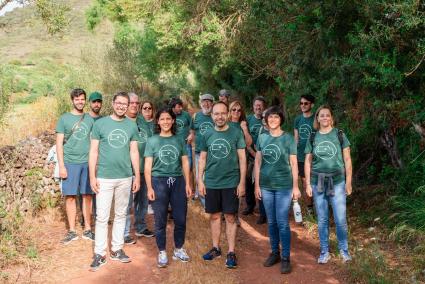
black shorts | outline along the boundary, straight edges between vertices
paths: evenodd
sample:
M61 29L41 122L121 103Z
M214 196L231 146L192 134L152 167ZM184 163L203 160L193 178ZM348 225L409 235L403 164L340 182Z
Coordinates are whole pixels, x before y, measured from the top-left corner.
M236 188L218 189L210 189L206 188L205 205L205 209L206 213L210 213L210 214L223 212L222 213L226 214L237 214L239 205L239 200L236 192Z
M304 178L305 178L304 166L304 162L298 162L298 176Z

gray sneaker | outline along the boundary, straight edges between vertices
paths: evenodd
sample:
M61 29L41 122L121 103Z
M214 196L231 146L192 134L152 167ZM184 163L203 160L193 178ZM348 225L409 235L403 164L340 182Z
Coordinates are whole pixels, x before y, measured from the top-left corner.
M128 257L122 249L120 249L114 252L112 250L110 254L110 259L122 262L123 263L127 263L131 262L130 258Z
M174 250L173 257L174 260L179 260L183 262L187 262L191 259L190 258L184 248L180 248L180 249L175 248Z
M105 264L106 264L106 257L104 256L98 255L100 254L95 254L93 258L93 261L90 266L90 271L94 272L98 270L99 268Z
M83 232L82 237L84 239L88 240L95 241L95 235L91 230L87 230Z
M62 244L66 245L70 243L71 241L78 240L79 237L78 236L76 232L74 231L68 231L68 232L65 237L61 242L62 242Z
M352 260L352 258L349 253L349 252L344 250L340 250L340 255L343 261L343 263L346 263Z
M158 255L157 262L158 267L161 268L165 268L168 264L168 259L165 249L164 251L160 251Z
M124 239L124 243L127 244L134 244L136 243L136 239L132 238L129 234L129 236L125 236Z
M317 262L319 263L317 264L325 264L329 261L331 257L329 253L330 252L321 252L320 256L319 257Z

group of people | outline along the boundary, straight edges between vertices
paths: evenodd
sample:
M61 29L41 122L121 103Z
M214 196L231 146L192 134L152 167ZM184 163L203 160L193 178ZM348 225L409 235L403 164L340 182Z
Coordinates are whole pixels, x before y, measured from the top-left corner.
M281 273L291 272L289 211L292 201L302 197L297 183L300 176L307 207L310 213L314 205L317 216L320 245L319 263L323 264L329 262L329 203L332 207L336 226L339 252L344 262L351 260L348 247L345 197L351 193L351 179L352 173L349 142L343 131L336 128L332 111L329 106L320 106L313 115L315 97L306 94L300 98L301 113L295 120L293 136L282 129L285 119L281 106L266 107L266 99L260 96L253 99L253 114L246 116L241 101L231 100L228 90L220 90L217 102L211 94L202 94L199 102L201 110L191 115L183 109L183 100L174 97L155 112L153 103L149 101L140 102L136 93L117 92L112 98L112 115L101 117L102 94L95 92L89 95L90 112L85 113L86 92L81 89L73 89L70 96L74 108L60 117L56 127L57 137L56 145L62 192L64 196L69 229L63 241L65 245L79 238L75 229L77 197L81 195L84 226L82 238L94 241L94 256L90 268L94 272L106 263L108 226L113 199L114 214L109 259L126 263L132 261L123 250L124 244L136 243L130 233L131 221L130 212L133 207L135 236L155 237L158 250L157 267L166 267L169 263L166 248L166 225L170 213L174 223L174 244L173 259L188 263L190 258L184 247L186 228L187 203L189 198L199 198L210 218L212 246L202 257L207 262L221 256L220 240L222 217L225 221L228 249L225 265L229 268L237 268L236 239L240 198L245 196L246 207L241 214L252 214L258 199L260 215L257 224L268 223L271 252L263 264L266 268L281 262ZM148 229L145 219L149 201L152 206L154 217L154 233ZM96 214L95 235L91 229L92 208ZM195 169L195 194L192 188L192 168Z

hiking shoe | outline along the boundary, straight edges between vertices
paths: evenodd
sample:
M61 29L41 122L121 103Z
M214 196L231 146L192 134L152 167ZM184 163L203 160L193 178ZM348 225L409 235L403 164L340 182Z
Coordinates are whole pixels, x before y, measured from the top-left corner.
M129 234L128 236L125 236L124 239L124 243L127 244L134 244L136 243L136 239L132 238Z
M147 237L149 238L155 236L155 234L151 231L148 229L146 229L142 231L136 231L135 235L140 237L144 236L142 237Z
M174 250L173 257L174 260L179 260L183 262L187 262L191 259L190 258L184 248L180 248L180 249L175 248Z
M352 258L349 253L349 252L344 250L340 250L340 256L342 257L343 263L344 263L348 262L352 260Z
M203 259L209 261L213 260L214 258L219 257L221 256L221 252L220 248L213 247L212 249L205 254L203 255Z
M157 262L157 266L160 268L165 268L168 264L168 259L167 254L165 250L161 251L160 251L158 255Z
M331 257L329 253L330 252L321 252L321 253L317 261L320 264L325 264L329 261Z
M106 264L106 257L104 256L98 255L100 254L96 254L93 256L93 260L90 266L90 271L96 272L94 271L96 271L102 266L105 264Z
M68 231L66 235L62 241L61 240L62 244L66 245L70 243L72 241L78 240L79 237L78 236L76 232L74 231Z
M265 224L267 222L267 218L264 216L260 216L257 220L256 224L261 225L261 224Z
M269 256L265 261L263 264L264 267L270 267L281 261L281 258L278 251L277 253L272 252Z
M120 249L114 252L112 250L109 257L113 260L119 261L123 263L127 263L131 262L131 260L125 253L122 249Z
M236 254L233 252L229 252L227 255L225 264L227 268L231 268L230 269L238 267L237 266L237 261Z
M291 269L289 257L283 257L281 263L281 274L286 274L291 272Z
M88 240L95 241L95 235L91 230L87 230L83 232L82 237L84 239Z

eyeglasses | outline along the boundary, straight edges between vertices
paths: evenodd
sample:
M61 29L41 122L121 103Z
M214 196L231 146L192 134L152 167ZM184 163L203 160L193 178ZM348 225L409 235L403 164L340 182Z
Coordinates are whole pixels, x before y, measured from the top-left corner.
M128 107L128 103L114 102L114 106L115 105L122 107Z
M231 111L236 112L240 112L243 110L234 108L232 109L231 110Z
M146 110L152 110L152 107L144 107L141 109Z
M309 102L300 102L300 105L305 105L306 106L312 104Z
M130 105L135 104L135 105L139 105L141 103L139 102L130 102Z

